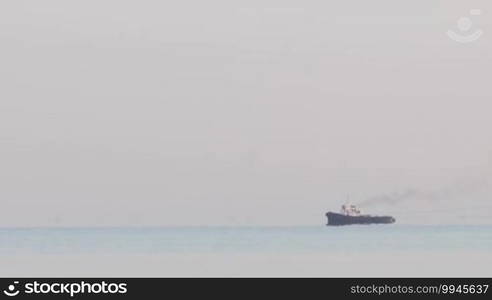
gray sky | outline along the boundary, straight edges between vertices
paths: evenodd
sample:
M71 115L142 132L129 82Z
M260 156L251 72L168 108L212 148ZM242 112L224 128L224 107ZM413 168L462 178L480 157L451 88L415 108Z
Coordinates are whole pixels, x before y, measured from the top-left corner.
M434 223L490 222L492 215L490 184L492 151L491 89L492 65L492 3L488 1L387 1L269 1L148 1L17 1L0 2L0 202L0 226L198 225L323 224L325 210L338 209L348 193L355 203L386 196L399 198L409 190L418 191L401 201L387 201L367 207L368 212L392 213L403 222L420 222L427 211L435 212ZM481 8L482 16L472 16L473 30L482 29L485 35L474 43L460 44L445 36L449 28L459 32L456 23L459 17L467 17L471 8Z

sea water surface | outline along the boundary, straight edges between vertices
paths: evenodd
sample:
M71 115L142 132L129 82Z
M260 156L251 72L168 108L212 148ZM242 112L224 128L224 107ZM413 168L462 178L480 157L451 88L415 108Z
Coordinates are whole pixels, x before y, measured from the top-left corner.
M328 227L324 226L286 227L161 227L139 228L26 228L0 229L0 254L147 254L176 253L344 253L365 253L372 252L383 253L427 251L448 252L477 251L488 251L492 253L492 226L463 226L375 225Z
M0 274L28 276L37 275L77 276L81 275L106 276L244 276L368 276L444 275L477 276L492 275L488 267L492 261L492 225L467 226L449 225L356 225L338 227L316 226L282 227L156 227L134 228L5 228L0 230Z

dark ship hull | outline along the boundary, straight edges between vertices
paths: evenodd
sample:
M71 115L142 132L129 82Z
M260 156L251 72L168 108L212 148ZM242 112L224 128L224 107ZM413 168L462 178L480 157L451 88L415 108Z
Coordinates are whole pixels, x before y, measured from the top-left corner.
M327 225L330 226L351 225L354 224L390 224L396 222L395 218L388 216L377 216L363 215L353 216L336 213L328 212L326 215L328 219Z

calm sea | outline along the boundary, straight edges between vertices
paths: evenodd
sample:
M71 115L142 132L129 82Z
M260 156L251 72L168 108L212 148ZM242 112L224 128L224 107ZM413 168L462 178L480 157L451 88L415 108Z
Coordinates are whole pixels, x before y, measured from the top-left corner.
M0 255L21 254L67 254L71 255L88 254L181 254L186 253L227 254L234 253L241 254L298 253L302 254L351 253L393 253L420 252L457 253L481 252L492 253L492 225L482 226L456 226L380 225L364 226L328 227L324 226L312 227L170 227L136 228L34 228L0 229Z

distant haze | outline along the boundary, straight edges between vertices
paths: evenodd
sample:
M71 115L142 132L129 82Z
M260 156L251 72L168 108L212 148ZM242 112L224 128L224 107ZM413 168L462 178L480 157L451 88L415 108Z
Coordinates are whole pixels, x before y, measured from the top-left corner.
M492 1L425 0L407 1L376 0L372 1L292 1L286 0L210 1L20 0L0 2L0 226L267 225L323 225L326 210L338 210L348 196L368 213L393 214L400 223L492 223L492 103ZM482 16L472 16L473 28L485 31L483 37L474 43L461 44L448 38L446 31L457 30L457 18L470 16L470 9L481 9Z

